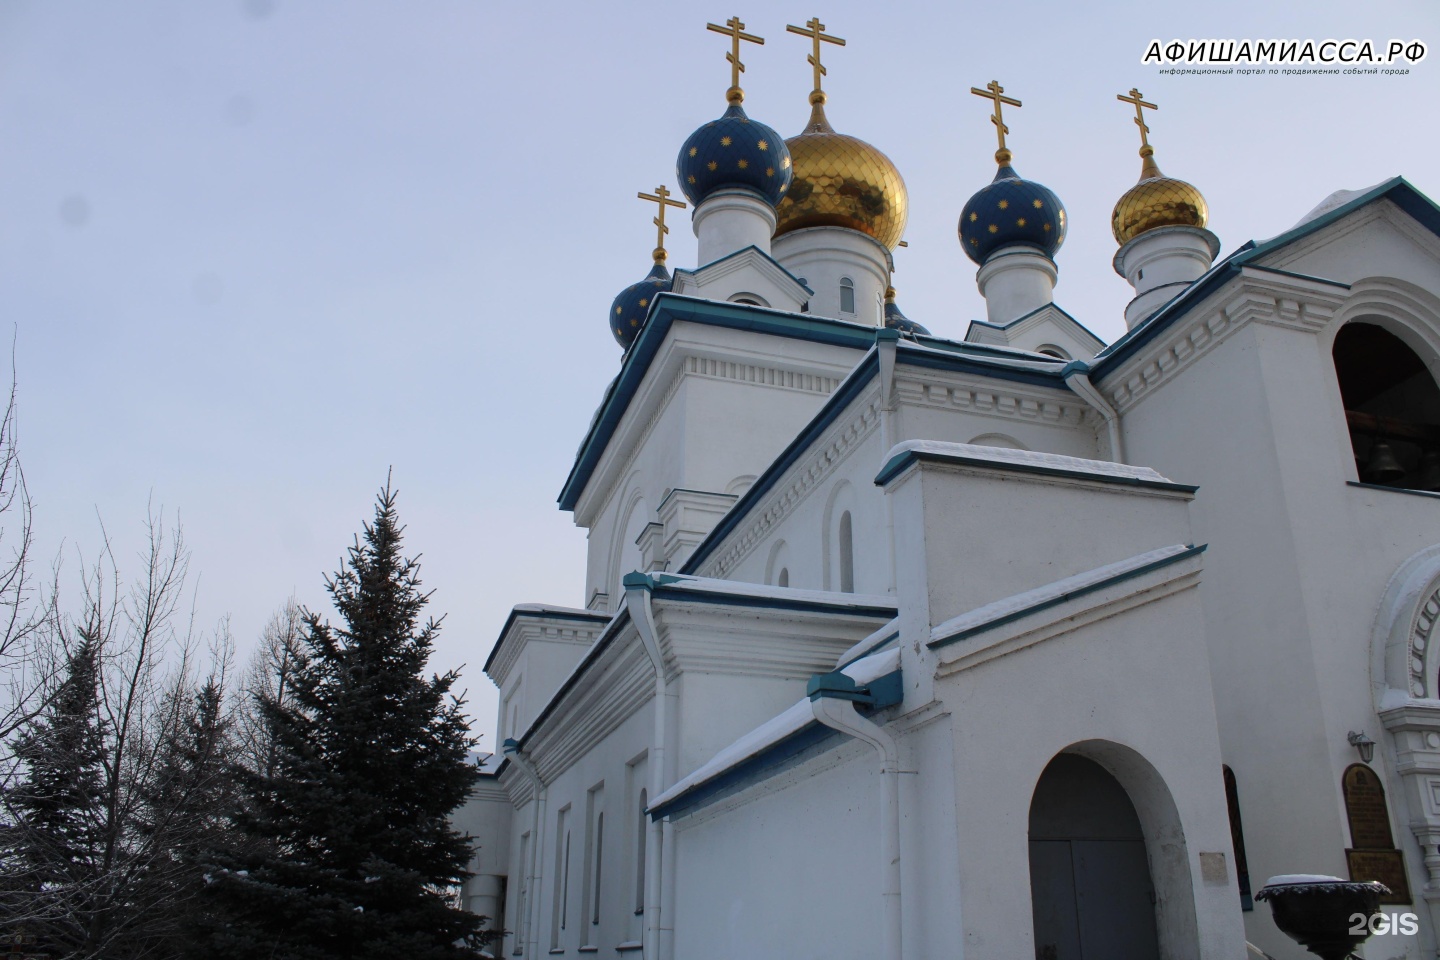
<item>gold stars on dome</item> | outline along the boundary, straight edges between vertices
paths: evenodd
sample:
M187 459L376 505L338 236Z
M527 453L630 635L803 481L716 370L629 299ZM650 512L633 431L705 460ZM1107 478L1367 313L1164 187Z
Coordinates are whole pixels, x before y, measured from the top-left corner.
M1118 200L1112 213L1112 232L1117 242L1123 245L1143 233L1165 226L1184 226L1204 229L1208 221L1208 205L1199 190L1189 183L1164 176L1154 159L1154 147L1148 143L1149 126L1145 123L1144 109L1158 110L1158 105L1145 101L1138 88L1132 88L1127 95L1117 95L1117 100L1135 105L1135 115L1133 121L1140 129L1142 168L1139 181Z
M846 46L846 40L823 33L826 28L815 16L805 23L805 28L787 24L787 32L812 38L813 50L806 60L812 66L814 88L811 95L811 104L826 102L822 88L822 78L829 73L821 62L822 41L841 46Z
M732 138L728 136L722 136L720 140L720 145L723 147L727 147L731 146L732 142Z
M690 157L695 157L698 153L698 147L693 146L689 149L688 153Z
M1004 88L997 81L991 80L984 89L972 87L970 93L993 101L993 113L990 119L996 128L998 140L998 148L995 156L997 163L1003 166L1010 162L1012 155L1006 146L1005 136L1009 132L1008 127L1003 121L1002 105L1010 105L1018 108L1023 105L1019 100L1004 96Z
M1034 209L1041 209L1043 206L1043 201L1039 198L1035 198L1032 202Z
M743 158L738 160L738 168L742 170L747 169L749 164L746 159Z
M999 209L1003 210L1008 209L1009 201L1005 199L998 200L998 205Z
M670 199L671 194L667 187L662 184L656 187L655 194L637 193L637 198L657 203L658 209L657 215L652 221L657 228L657 245L652 255L655 263L663 263L667 256L664 246L664 239L669 230L665 223L665 213L667 207L686 209L686 203L676 200ZM639 305L643 307L648 304L642 300Z
M745 67L740 58L740 45L742 41L763 45L765 42L763 38L743 32L746 25L736 16L731 16L723 27L712 23L707 23L707 29L731 37L732 50L725 56L731 67L731 85L727 92L727 101L736 104L742 102L744 97L743 92L739 85L739 75L745 71Z
M766 167L766 177L773 177L775 174L775 167Z
M791 158L787 156L788 157L783 158L781 164L781 169L788 169L791 165Z
M762 139L757 142L757 149L762 152L768 151L769 146L767 140Z
M718 162L712 160L707 163L707 169L712 172L718 169Z

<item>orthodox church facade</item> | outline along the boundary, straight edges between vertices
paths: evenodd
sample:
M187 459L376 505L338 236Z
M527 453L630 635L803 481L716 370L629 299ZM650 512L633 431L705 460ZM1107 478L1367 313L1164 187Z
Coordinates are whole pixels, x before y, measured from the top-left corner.
M1368 957L1436 957L1440 864L1440 532L1440 209L1401 178L1329 199L1293 228L1221 258L1201 191L1157 168L1138 90L1129 91L1142 137L1140 180L1114 206L1115 268L1135 289L1124 336L1106 345L1055 303L1056 259L1068 225L1059 197L1015 171L1003 109L1019 106L997 82L972 91L993 103L998 172L962 209L958 234L988 308L961 341L935 337L900 311L889 282L909 203L899 171L876 147L831 128L821 83L822 23L788 28L812 41L812 120L788 140L745 112L738 82L745 25L731 18L727 109L682 145L676 168L686 205L657 189L659 240L650 274L615 297L608 324L624 353L558 499L588 533L587 607L516 605L484 667L500 689L499 753L457 823L478 838L466 903L507 931L495 955L710 960L749 958L1240 958L1250 944L1279 958L1303 955L1250 897L1271 874L1313 873L1386 882L1393 912L1417 914L1417 932L1372 938ZM695 269L665 267L665 214L687 206L700 247Z

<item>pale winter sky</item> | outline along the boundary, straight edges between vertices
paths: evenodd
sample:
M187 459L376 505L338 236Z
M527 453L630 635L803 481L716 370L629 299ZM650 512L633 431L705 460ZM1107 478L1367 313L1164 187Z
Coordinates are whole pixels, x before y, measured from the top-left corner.
M724 110L726 42L704 27L736 13L768 43L745 53L748 112L788 135L808 118L808 44L783 29L817 15L849 45L826 50L831 123L884 149L905 176L913 209L895 280L905 312L937 334L958 337L984 310L954 228L965 199L992 178L995 143L986 103L967 91L996 78L1025 106L1007 113L1017 170L1057 191L1071 214L1056 301L1108 341L1119 335L1129 288L1111 269L1110 207L1140 172L1133 113L1114 96L1136 85L1161 108L1149 121L1161 169L1203 189L1225 250L1285 230L1329 193L1401 175L1438 197L1440 50L1402 76L1169 76L1139 62L1150 39L1416 39L1440 45L1440 6L1429 0L1369 2L1043 3L770 3L740 7L671 3L364 2L360 0L148 0L76 2L0 0L0 327L16 338L22 457L35 502L41 556L97 548L102 517L124 564L140 549L147 500L180 515L199 577L195 605L202 626L229 615L243 654L288 595L329 612L323 588L393 465L410 550L421 552L435 613L448 613L435 667L462 665L483 749L494 749L495 691L480 669L510 606L523 601L581 605L585 535L554 504L578 443L621 357L604 324L610 298L649 269L651 211L634 194L674 180L674 155L689 132ZM695 243L685 214L673 218L671 266L694 266Z

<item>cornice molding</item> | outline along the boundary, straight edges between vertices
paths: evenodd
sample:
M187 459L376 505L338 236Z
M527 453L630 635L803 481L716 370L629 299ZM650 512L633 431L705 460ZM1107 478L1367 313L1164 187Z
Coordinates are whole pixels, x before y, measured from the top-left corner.
M1331 321L1349 295L1344 286L1255 266L1244 266L1237 277L1212 296L1203 307L1192 311L1178 324L1121 364L1098 385L1122 415L1249 323L1259 323L1315 334Z

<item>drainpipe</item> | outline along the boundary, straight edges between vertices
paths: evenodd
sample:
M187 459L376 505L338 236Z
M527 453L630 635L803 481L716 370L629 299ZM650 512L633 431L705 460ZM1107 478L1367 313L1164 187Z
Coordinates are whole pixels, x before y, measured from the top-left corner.
M839 672L812 677L809 686L812 714L820 723L867 743L876 748L881 758L881 840L884 960L902 960L900 843L899 838L899 760L897 743L884 729L856 712L855 703L870 700L869 696L849 677Z
M1062 376L1069 387L1104 417L1110 446L1111 458L1114 462L1125 463L1122 441L1119 425L1118 413L1113 406L1108 403L1100 392L1089 379L1089 365L1082 361L1070 361L1062 371Z
M625 603L651 663L654 674L654 728L648 758L650 786L648 796L653 799L661 795L668 783L673 782L666 746L673 696L669 693L651 605L651 591L655 582L645 574L634 572L624 576ZM647 820L646 872L643 949L643 960L669 960L673 955L674 930L672 917L674 857L673 826L668 820L658 822Z
M876 346L879 362L881 451L888 452L896 443L896 405L894 391L894 374L897 346L900 337L899 330L885 328L876 331ZM896 556L893 497L884 496L886 533L885 542L888 550L887 577L887 592L894 594L896 590Z
M533 824L531 835L531 863L521 866L528 871L525 901L525 914L520 919L520 931L518 935L523 949L532 957L538 956L538 929L534 922L535 906L542 883L542 855L544 816L548 789L539 776L531 759L521 753L518 742L507 738L502 745L502 751L532 783L534 809Z

